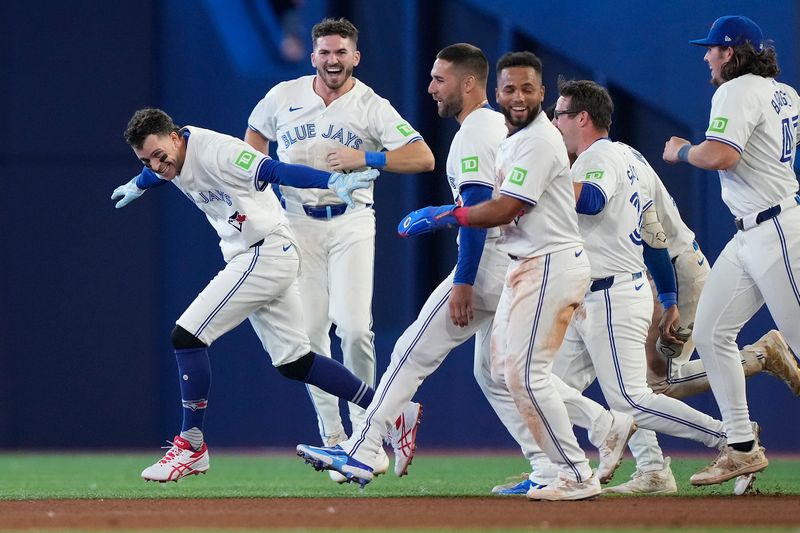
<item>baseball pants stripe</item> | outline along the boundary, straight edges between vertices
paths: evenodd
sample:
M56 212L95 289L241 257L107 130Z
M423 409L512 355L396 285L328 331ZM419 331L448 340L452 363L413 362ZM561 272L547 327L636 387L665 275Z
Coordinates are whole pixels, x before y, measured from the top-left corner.
M445 308L452 290L448 290L425 319L423 325L419 330L414 339L410 345L399 359L397 363L388 376L384 374L378 387L380 395L376 396L377 402L374 398L369 410L368 410L362 430L358 438L352 445L350 452L351 456L355 454L363 443L372 424L372 419L384 401L389 390L403 365L406 363L409 357L413 352L415 346L424 335L436 314L441 312L443 307Z
M550 253L545 256L544 271L538 301L529 339L525 365L525 385L528 396L539 416L555 448L565 463L575 475L575 479L579 482L583 481L579 470L569 457L565 452L536 398L531 385L531 366L537 332L543 308L549 275L550 265Z
M628 392L623 376L622 366L617 348L613 324L613 314L610 294L608 289L603 291L606 310L606 324L613 365L620 393L626 402L635 410L668 420L675 423L683 425L716 438L724 437L724 433L718 432L701 425L668 413L647 407L635 401ZM676 434L662 427L647 427L644 429L651 429L669 434ZM687 409L694 410L685 404L671 398L663 398L676 402Z
M778 218L777 217L773 219L779 237L782 254L787 275L795 298L800 306L800 295L791 265L784 232Z

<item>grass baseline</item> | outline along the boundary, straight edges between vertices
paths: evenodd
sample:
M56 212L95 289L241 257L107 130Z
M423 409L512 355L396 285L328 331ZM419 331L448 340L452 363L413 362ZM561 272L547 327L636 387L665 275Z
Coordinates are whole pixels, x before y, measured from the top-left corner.
M528 469L522 456L445 454L430 455L418 454L406 477L398 478L391 473L379 477L362 490L353 484L339 486L331 481L326 474L317 472L287 450L285 456L272 453L262 455L221 453L212 454L210 473L183 479L177 483L146 483L139 476L140 471L157 459L151 454L86 454L0 453L0 500L76 499L219 498L345 497L362 498L403 497L481 497L489 495L491 487ZM768 495L800 495L800 458L770 458L770 467L757 478L754 493ZM710 458L704 459L675 457L671 465L680 490L675 496L716 496L733 494L733 481L708 487L694 488L687 482L690 475L708 464ZM626 481L635 469L634 461L627 459L617 472L611 486Z

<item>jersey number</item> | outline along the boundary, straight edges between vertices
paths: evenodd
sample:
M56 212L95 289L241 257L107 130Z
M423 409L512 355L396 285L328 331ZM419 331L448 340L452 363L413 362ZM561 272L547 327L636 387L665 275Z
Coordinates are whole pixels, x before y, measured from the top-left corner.
M638 217L638 224L634 231L629 234L629 237L633 243L637 246L642 246L642 239L640 230L642 223L641 201L638 192L634 192L629 200L633 207L636 209Z
M795 152L795 144L794 133L797 128L799 115L796 115L790 118L784 118L781 123L782 127L783 142L782 145L783 146L780 161L783 163L790 162Z

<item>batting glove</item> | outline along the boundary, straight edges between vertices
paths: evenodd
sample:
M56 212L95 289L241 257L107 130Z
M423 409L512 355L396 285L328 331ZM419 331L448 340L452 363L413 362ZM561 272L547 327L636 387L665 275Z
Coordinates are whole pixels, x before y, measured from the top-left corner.
M136 182L139 176L138 175L132 179L132 180L125 184L115 188L111 196L112 200L119 198L122 198L116 203L115 208L120 209L138 198L146 191L137 187Z
M355 207L355 203L350 194L355 190L368 188L373 181L380 175L379 171L374 169L364 171L347 173L333 173L329 175L328 188L334 192L351 208Z
M430 206L412 212L405 217L398 225L398 234L402 237L407 237L435 231L440 229L453 227L459 225L454 213L456 205L446 205L442 206Z

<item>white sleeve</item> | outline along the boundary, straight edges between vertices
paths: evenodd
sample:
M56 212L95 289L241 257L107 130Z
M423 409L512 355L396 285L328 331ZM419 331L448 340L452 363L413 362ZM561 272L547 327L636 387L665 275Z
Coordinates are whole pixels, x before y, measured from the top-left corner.
M254 149L242 140L229 137L220 142L210 143L209 149L214 152L212 157L220 171L219 178L223 181L233 184L239 184L244 181L250 182L255 185L255 179L261 162L270 158Z
M607 204L617 190L618 186L618 179L614 163L606 154L595 152L587 152L576 160L572 168L571 173L574 182L579 183L588 184L598 187L604 196Z
M500 190L501 194L513 197L535 206L554 177L553 169L557 161L557 157L553 146L541 139L532 139L520 147L515 158L509 166L510 170L504 177Z
M495 183L494 164L497 147L497 143L490 142L486 137L486 132L482 132L479 127L471 127L469 131L462 132L457 150L455 154L455 183L459 190L468 185L483 185L493 189Z
M753 101L748 102L747 94L741 85L733 85L728 81L717 89L712 99L709 124L706 134L706 139L721 142L735 149L741 154L751 135L759 122L761 114L760 107Z
M276 113L277 105L277 93L281 84L272 88L255 106L248 119L248 127L257 132L270 141L275 141L277 137Z
M395 110L387 100L381 97L376 97L370 106L367 119L375 138L380 140L380 143L388 150L394 150L415 141L423 139L421 135Z

